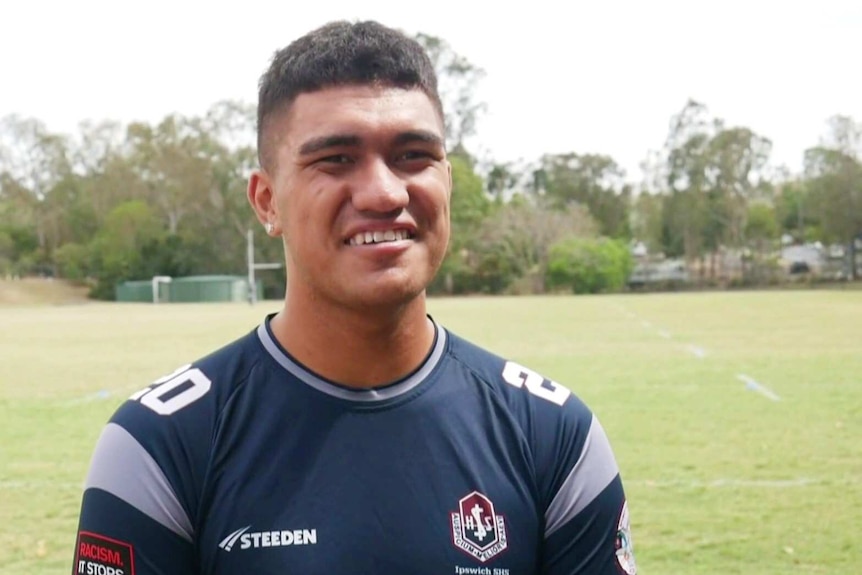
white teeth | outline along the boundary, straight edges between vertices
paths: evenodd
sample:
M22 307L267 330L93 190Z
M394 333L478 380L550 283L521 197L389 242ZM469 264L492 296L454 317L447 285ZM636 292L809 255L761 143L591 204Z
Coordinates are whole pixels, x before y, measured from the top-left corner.
M404 240L409 239L410 235L407 230L400 229L398 230L392 230L368 232L361 232L349 239L348 243L352 246Z

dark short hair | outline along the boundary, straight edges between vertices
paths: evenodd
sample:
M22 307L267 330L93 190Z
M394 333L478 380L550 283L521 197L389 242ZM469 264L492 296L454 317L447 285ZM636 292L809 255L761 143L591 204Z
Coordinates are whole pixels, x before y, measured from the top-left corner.
M350 22L336 21L322 26L297 39L274 54L269 68L262 76L259 84L257 136L258 158L261 165L265 169L272 165L271 139L266 134L270 117L286 108L301 94L336 86L376 84L410 89L418 88L427 95L443 119L442 104L438 93L436 73L428 55L420 43L401 32L373 21Z

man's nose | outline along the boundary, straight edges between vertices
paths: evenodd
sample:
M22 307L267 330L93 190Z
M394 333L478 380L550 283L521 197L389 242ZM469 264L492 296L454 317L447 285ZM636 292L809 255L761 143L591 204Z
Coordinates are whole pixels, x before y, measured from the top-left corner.
M361 172L361 176L354 186L352 193L352 204L359 211L364 211L384 213L399 211L407 207L409 200L406 183L382 158L370 162Z

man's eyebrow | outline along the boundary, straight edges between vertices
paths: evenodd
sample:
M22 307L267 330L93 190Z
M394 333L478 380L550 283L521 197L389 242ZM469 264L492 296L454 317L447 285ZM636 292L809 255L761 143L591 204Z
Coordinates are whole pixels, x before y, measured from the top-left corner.
M412 130L398 134L394 141L394 145L402 145L417 142L431 144L438 147L444 147L444 140L437 134L435 132L423 130Z
M359 136L351 134L334 134L313 138L306 141L299 147L299 156L305 156L314 154L330 148L343 147L356 147L361 145L362 141ZM394 145L399 146L416 142L429 144L442 148L445 144L442 138L434 132L426 130L409 130L398 134L393 141Z
M335 134L313 138L304 142L299 149L299 154L302 156L313 154L329 148L340 147L354 147L360 145L360 139L357 135L341 134Z

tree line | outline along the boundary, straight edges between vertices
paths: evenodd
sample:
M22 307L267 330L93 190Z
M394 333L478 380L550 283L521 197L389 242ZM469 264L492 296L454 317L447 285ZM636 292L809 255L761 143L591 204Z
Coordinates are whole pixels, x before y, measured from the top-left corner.
M642 178L633 181L611 156L599 153L548 154L527 162L499 162L474 156L468 148L485 105L475 99L475 90L484 73L439 38L419 33L439 72L441 96L447 116L447 142L453 169L452 216L453 236L441 272L429 290L434 293L537 293L560 290L588 293L623 289L635 264L631 247L636 242L662 257L682 259L696 269L699 283L718 278L717 255L732 249L744 261L744 281L757 282L771 276L781 238L847 246L851 276L855 277L854 239L862 237L862 123L840 114L826 120L822 139L805 152L803 174L793 174L770 166L771 141L766 136L714 117L703 103L689 100L670 121L666 141L644 161ZM199 116L170 115L156 123L83 122L74 135L53 133L38 119L10 115L0 119L0 274L8 276L47 275L90 284L93 298L112 299L115 284L128 279L220 273L246 273L246 232L259 226L245 200L246 176L256 166L254 105L223 100ZM282 261L281 242L259 240L255 248L256 261ZM262 274L267 295L278 298L283 281L276 271Z

